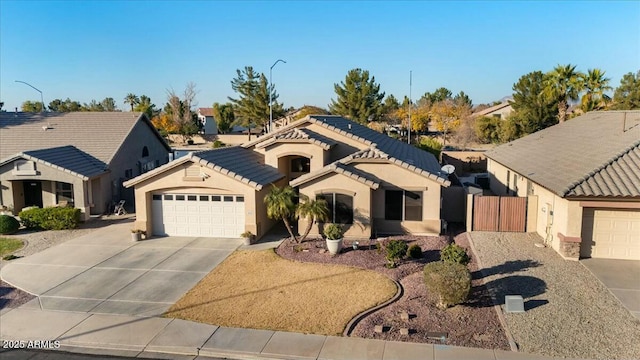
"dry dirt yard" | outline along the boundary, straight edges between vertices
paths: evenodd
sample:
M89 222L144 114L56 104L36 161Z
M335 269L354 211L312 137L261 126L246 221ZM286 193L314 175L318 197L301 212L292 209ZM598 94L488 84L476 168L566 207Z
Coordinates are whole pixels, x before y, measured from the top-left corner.
M473 246L485 270L487 286L498 300L504 301L504 294L521 294L525 300L525 313L515 313L505 314L507 325L521 351L559 357L598 359L640 359L640 321L631 315L608 290L580 262L564 260L552 248L537 248L534 244L542 240L535 234L471 232Z
M222 326L277 330L326 335L340 335L351 318L363 311L386 301L395 295L397 290L395 284L383 275L362 269L336 265L301 263L284 259L275 254L273 250L253 251L235 251L169 309L165 316Z
M471 252L472 262L468 265L473 275L471 296L468 303L444 310L436 308L424 284L422 269L426 263L439 260L439 251L448 244L448 237L399 236L388 238L406 240L409 245L419 244L423 251L424 257L418 260L405 260L397 268L391 269L386 268L384 255L373 246L369 247L366 240L360 242L358 251L348 247L338 256L331 256L327 253L320 253L324 245L324 240L307 241L300 245L285 242L277 249L277 253L283 257L299 261L343 264L373 270L400 282L405 292L399 300L369 315L359 322L352 333L353 336L396 341L405 341L441 344L440 340L429 338L431 332L447 332L447 345L509 350L509 345L505 332L501 325L488 292L483 284L483 280L477 276L477 265ZM468 247L465 236L457 236L456 241L460 246ZM376 333L374 329L376 325L384 325L388 330L382 333ZM401 311L406 311L413 316L407 321L400 318ZM400 328L407 328L413 330L409 335L400 335Z

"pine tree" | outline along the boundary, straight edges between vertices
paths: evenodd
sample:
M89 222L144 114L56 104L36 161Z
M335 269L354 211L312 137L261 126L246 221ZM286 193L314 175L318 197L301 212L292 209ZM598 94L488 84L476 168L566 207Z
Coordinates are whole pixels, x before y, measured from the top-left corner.
M383 109L382 100L385 96L385 92L380 93L380 85L375 83L375 77L370 78L369 71L358 68L349 71L344 80L339 84L334 84L335 91L337 95L337 99L330 102L329 109L332 114L340 115L362 124L366 124L370 121L377 121L382 116Z
M640 69L635 75L631 72L624 75L620 82L620 86L616 88L613 97L613 109L624 110L629 110L640 109Z
M544 94L545 84L545 75L539 71L534 71L521 77L513 86L513 101L511 102L514 112L508 121L517 122L519 129L522 129L522 134L507 136L509 138L520 135L526 135L556 124L558 120L556 116L558 112L558 102Z
M247 126L254 125L265 128L268 123L270 118L269 101L269 92L271 90L273 118L276 119L284 115L284 106L277 102L278 96L273 85L269 85L266 77L263 73L258 74L251 66L247 66L242 70L237 69L237 77L231 81L232 89L239 95L238 98L227 97L234 106L236 112L235 117L242 125Z

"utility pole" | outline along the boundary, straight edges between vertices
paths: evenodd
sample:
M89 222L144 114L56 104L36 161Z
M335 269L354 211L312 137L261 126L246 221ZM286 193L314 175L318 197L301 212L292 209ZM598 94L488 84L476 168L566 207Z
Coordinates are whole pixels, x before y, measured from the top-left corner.
M274 87L272 87L272 69L280 62L286 63L286 61L279 59L270 67L269 80L269 108L270 112L269 127L269 132L271 132L273 128L272 127L273 116L272 111L272 93L274 89Z
M15 80L15 82L22 83L32 88L40 93L41 97L41 104L42 102L41 112L45 112L45 106L43 98L43 94L42 91L41 91L30 84L26 82L18 80Z

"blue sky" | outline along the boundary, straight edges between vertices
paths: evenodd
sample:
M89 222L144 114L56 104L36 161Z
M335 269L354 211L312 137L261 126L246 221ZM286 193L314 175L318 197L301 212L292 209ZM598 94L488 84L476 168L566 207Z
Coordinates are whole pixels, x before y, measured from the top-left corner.
M467 1L452 2L330 1L311 2L119 1L0 1L0 99L10 111L26 100L40 100L38 92L14 80L26 81L43 91L45 103L57 98L69 98L83 102L113 97L121 110L127 108L122 102L126 93L145 94L160 108L166 101L166 91L171 88L180 93L188 82L196 83L198 106L205 107L234 95L230 83L237 69L250 65L268 76L270 66L278 59L287 60L273 68L273 81L284 105L297 107L308 104L324 107L335 97L334 84L343 80L348 70L358 67L369 70L384 91L399 98L409 94L409 71L413 72L413 99L444 85L455 93L464 90L476 104L490 102L511 95L513 85L520 76L535 70L548 71L558 64L575 63L582 72L592 67L605 70L613 88L617 86L623 74L640 70L640 1L605 2L593 1L545 2Z

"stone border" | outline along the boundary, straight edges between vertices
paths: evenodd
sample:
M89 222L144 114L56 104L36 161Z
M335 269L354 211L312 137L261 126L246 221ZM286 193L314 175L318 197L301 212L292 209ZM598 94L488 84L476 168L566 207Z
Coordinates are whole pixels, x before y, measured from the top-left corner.
M515 352L519 352L517 344L513 336L509 330L500 305L496 297L492 295L492 300L494 304L494 309L503 328L507 337L511 351ZM479 270L483 275L483 284L484 282L484 276L486 276L480 257L478 256L473 243L473 239L470 233L466 232L467 239L469 243L474 256L475 256L476 260Z
M353 318L349 322L346 326L343 332L343 336L350 337L357 324L361 321L366 317L379 310L395 302L401 298L404 293L404 289L401 284L397 281L389 278L396 286L397 290L396 294L390 299L383 303L372 308L366 310L358 314Z

